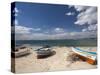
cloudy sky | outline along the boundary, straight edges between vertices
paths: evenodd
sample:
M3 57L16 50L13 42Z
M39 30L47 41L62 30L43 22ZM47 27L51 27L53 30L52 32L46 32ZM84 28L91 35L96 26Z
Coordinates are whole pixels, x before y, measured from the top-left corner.
M51 39L49 40L60 39L71 39L88 38L96 38L97 34L97 8L95 7L90 6L70 5L54 5L48 4L26 3L15 3L15 7L13 11L13 13L16 13L12 16L15 16L14 25L15 23L15 28L16 40L44 40Z

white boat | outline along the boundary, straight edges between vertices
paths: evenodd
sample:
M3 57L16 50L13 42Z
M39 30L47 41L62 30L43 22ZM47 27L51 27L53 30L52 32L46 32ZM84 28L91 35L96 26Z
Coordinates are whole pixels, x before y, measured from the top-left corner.
M76 53L79 57L81 59L86 61L91 64L95 64L97 60L97 53L95 52L82 49L78 47L72 47L72 51ZM90 49L92 50L92 48Z
M12 57L18 57L30 54L31 53L30 48L22 47L20 48L14 50L16 51L11 51L12 55Z

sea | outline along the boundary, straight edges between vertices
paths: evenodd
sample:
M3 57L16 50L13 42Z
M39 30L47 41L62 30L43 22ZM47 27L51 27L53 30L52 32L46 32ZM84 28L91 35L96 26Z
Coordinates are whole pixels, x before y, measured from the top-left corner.
M74 40L70 39L58 40L16 40L15 43L16 46L20 46L25 44L29 44L35 46L43 46L47 45L52 46L97 46L97 39L91 38L92 39L88 38L90 39L72 39Z

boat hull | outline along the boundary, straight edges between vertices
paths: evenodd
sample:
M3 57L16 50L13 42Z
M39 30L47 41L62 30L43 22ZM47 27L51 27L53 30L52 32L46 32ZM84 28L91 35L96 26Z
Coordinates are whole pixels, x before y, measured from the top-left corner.
M72 47L72 51L82 60L87 62L88 63L93 65L97 64L96 54L91 54L91 52L88 53L81 50L82 51L78 51L76 48Z

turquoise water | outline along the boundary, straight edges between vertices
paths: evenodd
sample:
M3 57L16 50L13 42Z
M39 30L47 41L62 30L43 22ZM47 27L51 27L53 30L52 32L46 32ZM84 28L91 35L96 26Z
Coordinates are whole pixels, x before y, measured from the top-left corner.
M97 46L97 40L95 39L80 39L78 40L17 40L16 42L16 46L17 46L25 44L35 45L40 46L48 45L53 46Z

